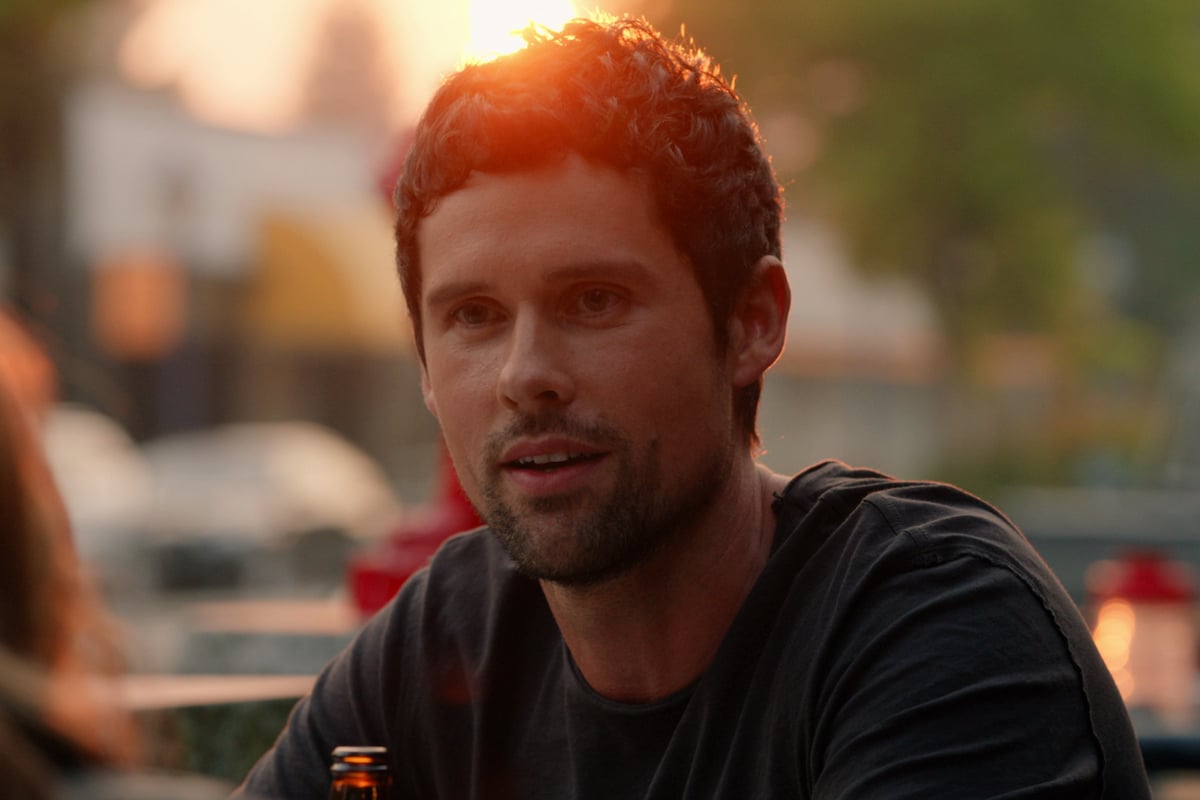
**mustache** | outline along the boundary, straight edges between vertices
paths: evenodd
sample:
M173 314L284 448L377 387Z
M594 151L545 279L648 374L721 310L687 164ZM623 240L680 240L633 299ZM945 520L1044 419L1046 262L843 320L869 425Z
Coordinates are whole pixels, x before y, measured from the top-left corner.
M485 443L485 450L489 462L494 463L499 460L501 454L514 439L551 435L575 439L593 446L609 449L616 449L627 445L628 440L616 427L601 418L585 419L575 415L559 412L551 412L535 415L523 414L512 419L503 430L490 434Z

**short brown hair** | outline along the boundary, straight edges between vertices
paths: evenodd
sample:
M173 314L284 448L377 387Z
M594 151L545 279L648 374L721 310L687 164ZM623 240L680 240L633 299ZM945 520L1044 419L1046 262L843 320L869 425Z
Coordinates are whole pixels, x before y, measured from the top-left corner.
M578 19L567 24L560 33L530 28L525 49L489 62L470 65L451 76L434 95L418 125L395 192L397 260L419 355L424 358L420 305L421 273L416 231L421 220L433 211L439 199L460 187L472 171L500 173L532 169L572 154L646 177L664 228L691 264L708 305L718 346L724 350L726 324L755 264L766 255L780 256L781 191L748 110L717 65L691 42L666 40L644 20L627 17L602 21ZM757 439L755 424L761 379L734 398L739 423L749 442Z

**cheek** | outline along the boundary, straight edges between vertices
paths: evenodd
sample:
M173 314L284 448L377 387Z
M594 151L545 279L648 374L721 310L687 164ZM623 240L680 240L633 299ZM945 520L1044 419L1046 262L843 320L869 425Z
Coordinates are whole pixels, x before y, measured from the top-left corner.
M701 352L686 342L659 339L642 347L632 358L614 360L611 370L603 374L600 384L613 403L645 415L647 423L653 426L672 427L679 423L693 423L724 401L725 390L721 375L711 352Z
M469 499L474 503L478 503L480 499L479 482L477 475L477 466L469 456L469 447L466 453L460 443L446 437L444 441L447 452L453 465L460 486Z
M697 427L696 434L707 428L720 431L731 416L733 390L722 360L718 358L711 347L698 346L694 343L663 343L662 351L665 355L645 373L662 377L653 381L665 424L678 422Z
M495 374L481 352L470 357L439 354L428 359L423 385L427 404L433 412L447 437L459 435L487 422L485 414L495 400Z

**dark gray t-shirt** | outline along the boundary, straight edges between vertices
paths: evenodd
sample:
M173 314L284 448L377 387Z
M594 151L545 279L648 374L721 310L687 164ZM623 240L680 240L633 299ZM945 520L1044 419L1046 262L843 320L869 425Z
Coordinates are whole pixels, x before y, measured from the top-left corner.
M921 798L1149 798L1144 769L1124 706L1073 602L1021 534L994 509L950 486L896 480L826 461L796 476L775 504L778 526L771 556L706 672L687 689L654 704L625 704L596 695L576 670L537 584L517 574L495 538L483 530L454 537L321 675L310 697L300 701L280 739L249 774L244 787L265 798L324 800L330 752L338 744L381 744L390 748L398 798L543 798L547 800L635 798L808 798L826 800Z

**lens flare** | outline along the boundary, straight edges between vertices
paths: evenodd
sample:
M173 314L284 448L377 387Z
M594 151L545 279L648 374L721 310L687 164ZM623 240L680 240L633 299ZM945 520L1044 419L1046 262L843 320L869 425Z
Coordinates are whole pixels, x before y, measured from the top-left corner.
M473 0L470 6L468 37L464 50L464 58L475 61L484 60L516 51L523 46L523 40L519 33L533 23L556 29L570 19L578 15L573 3L568 0Z

